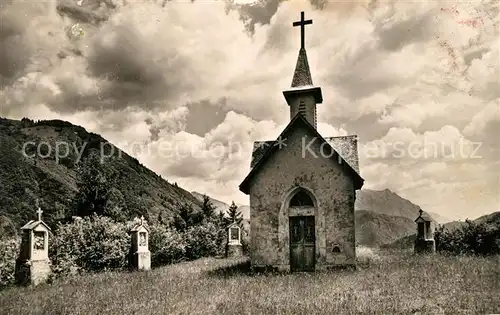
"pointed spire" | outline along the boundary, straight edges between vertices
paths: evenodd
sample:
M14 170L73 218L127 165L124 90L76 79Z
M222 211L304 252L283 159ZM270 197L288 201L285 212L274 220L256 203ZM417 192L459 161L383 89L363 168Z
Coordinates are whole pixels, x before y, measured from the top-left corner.
M309 66L306 51L303 47L299 51L299 53L294 74L293 77L291 87L312 86L313 84Z

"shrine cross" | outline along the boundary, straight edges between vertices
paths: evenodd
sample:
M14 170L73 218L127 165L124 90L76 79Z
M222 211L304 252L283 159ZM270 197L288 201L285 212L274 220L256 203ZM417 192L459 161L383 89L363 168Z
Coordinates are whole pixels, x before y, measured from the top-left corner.
M38 221L41 221L41 216L43 212L40 207L39 207L37 211L36 212L38 216Z
M305 47L305 25L313 24L312 19L308 20L304 20L305 16L304 15L304 11L302 11L301 14L301 20L299 21L293 22L293 26L300 26L301 28L301 49L304 49Z

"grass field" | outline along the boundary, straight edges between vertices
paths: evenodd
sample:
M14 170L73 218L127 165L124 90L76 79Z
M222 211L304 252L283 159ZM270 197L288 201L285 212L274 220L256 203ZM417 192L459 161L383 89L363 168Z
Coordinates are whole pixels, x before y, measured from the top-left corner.
M360 261L357 271L334 271L312 274L305 273L289 274L256 274L248 271L248 264L243 260L231 260L210 258L159 268L146 273L140 272L105 273L83 276L33 288L10 288L0 292L0 314L121 314L331 314L489 314L500 313L500 258L446 257L436 255L428 257L414 257L409 253L397 252L378 254L363 249L358 254Z

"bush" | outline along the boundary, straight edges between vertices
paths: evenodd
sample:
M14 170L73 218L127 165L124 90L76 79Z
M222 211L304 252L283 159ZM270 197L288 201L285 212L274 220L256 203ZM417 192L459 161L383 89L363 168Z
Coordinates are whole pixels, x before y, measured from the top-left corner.
M186 243L183 235L172 229L170 229L166 226L162 224L158 224L150 226L149 245L149 249L151 253L151 262L152 266L157 266L179 262L185 258L186 250Z
M94 214L86 217L74 217L69 223L63 224L59 223L49 239L49 256L52 266L53 277L73 275L83 272L94 272L108 270L121 270L128 267L128 258L130 247L130 237L129 232L135 222L130 221L126 223L117 222L110 218ZM151 253L151 263L154 267L202 257L223 255L227 236L223 221L219 222L215 216L208 212L210 216L204 217L201 212L187 212L186 223L182 217L183 231L178 231L173 227L160 223L149 226L149 249ZM19 252L20 239L16 237L6 237L0 243L0 287L14 283L15 261Z
M122 269L126 267L128 262L127 257L130 246L130 238L126 224L118 223L107 217L102 217L95 215L83 218L74 218L74 222L63 225L59 225L51 242L50 251L50 257L54 266L53 273L70 274L80 270L91 271L97 271L113 269Z
M15 262L19 252L20 238L10 238L8 239L2 239L0 242L0 253L2 253L0 256L0 287L6 286L14 283Z
M196 226L190 227L185 233L185 237L187 245L186 254L187 259L195 259L203 257L221 255L224 249L218 241L219 230L217 225L211 222L204 222L203 224Z
M495 255L500 253L500 224L496 223L491 224L481 223L477 223L470 221L466 221L466 224L456 229L450 231L441 226L436 231L434 236L436 243L436 250L453 254Z
M374 251L374 249L364 246L357 246L356 249L356 259L358 263L362 266L367 266L371 264L373 262L378 261L380 260L380 256Z

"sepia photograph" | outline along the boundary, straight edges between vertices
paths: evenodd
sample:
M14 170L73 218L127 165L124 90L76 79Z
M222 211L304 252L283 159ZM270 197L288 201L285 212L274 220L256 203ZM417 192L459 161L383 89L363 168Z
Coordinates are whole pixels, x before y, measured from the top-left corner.
M496 0L0 0L0 315L145 315L285 315L500 314L500 2Z

